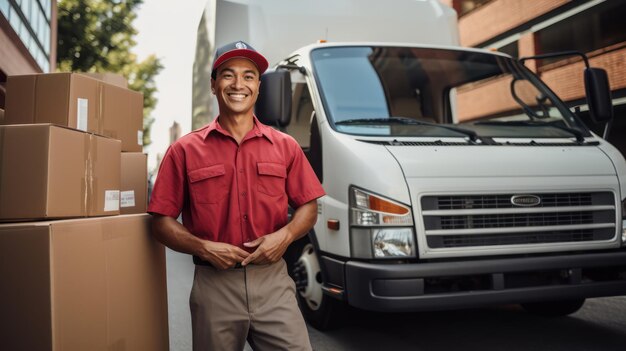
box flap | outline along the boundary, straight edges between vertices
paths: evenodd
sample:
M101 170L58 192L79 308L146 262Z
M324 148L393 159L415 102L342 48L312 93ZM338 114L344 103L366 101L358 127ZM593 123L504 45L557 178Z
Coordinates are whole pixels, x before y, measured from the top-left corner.
M25 76L21 75L19 76L9 76L7 79L5 109L5 116L1 123L7 124L35 123L34 110L35 87L36 75L29 75Z
M105 251L102 245L103 231L101 218L92 218L85 220L68 220L51 222L51 260L53 268L52 273L52 300L55 307L53 315L54 345L54 350L106 350L107 311L106 302L107 276L106 267L103 263L105 259Z
M34 218L42 218L46 216L46 205L48 162L50 125L13 125L9 126L0 126L0 218L11 219Z
M48 186L47 217L58 218L76 216L87 216L87 193L89 177L87 165L90 134L56 126L51 128L50 139Z
M120 168L121 160L121 141L94 135L90 135L90 140L89 159L91 184L89 189L90 193L89 216L102 215L115 215L119 214L119 206L120 184L121 172Z
M0 326L0 339L4 350L49 350L52 343L51 304L50 283L50 264L49 228L46 224L42 226L24 225L5 225L0 225L0 312Z
M70 73L55 73L51 74L42 74L34 75L35 79L35 95L33 99L34 111L35 114L34 119L34 123L53 123L61 125L66 125L74 128L77 126L69 121L67 112L68 108L70 92Z

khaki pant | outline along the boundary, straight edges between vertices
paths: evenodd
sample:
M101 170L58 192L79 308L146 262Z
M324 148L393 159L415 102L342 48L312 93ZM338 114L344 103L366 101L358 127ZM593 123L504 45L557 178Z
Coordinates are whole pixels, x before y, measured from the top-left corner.
M196 265L193 285L190 297L190 304L192 320L193 351L226 350L243 350L246 339L254 350L311 350L307 329L297 305L294 282L288 275L285 262L281 260L271 265L250 265L246 267L224 270L218 270L212 267Z

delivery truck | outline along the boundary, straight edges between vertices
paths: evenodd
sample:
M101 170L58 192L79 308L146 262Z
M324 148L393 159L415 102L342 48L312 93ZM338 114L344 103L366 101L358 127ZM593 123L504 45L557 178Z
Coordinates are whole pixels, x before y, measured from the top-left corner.
M269 58L273 67L263 76L255 114L264 122L288 133L300 143L327 194L318 200L318 221L308 236L292 244L285 256L305 319L320 330L335 325L346 305L372 311L396 312L453 309L499 304L518 304L535 315L560 316L576 312L588 298L626 294L626 237L623 232L624 202L626 195L626 162L616 148L587 128L573 107L568 106L519 60L499 52L459 47L455 13L436 0L356 1L218 0L209 2L212 47L243 39ZM589 112L599 122L609 123L613 117L606 72L589 67L584 71Z

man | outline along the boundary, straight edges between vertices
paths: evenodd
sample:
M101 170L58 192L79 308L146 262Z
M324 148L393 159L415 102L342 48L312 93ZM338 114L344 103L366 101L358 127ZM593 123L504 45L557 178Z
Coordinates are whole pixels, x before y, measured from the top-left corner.
M253 113L260 86L260 76L268 67L268 61L245 42L230 43L217 50L212 68L211 88L219 103L219 116L207 126L184 136L169 148L163 159L153 191L148 211L153 215L153 233L160 242L177 251L194 255L195 273L190 299L194 350L242 350L247 340L254 349L271 350L311 350L305 324L297 306L294 283L287 274L285 262L281 257L291 242L305 235L314 225L317 215L317 198L325 194L299 146L294 139L260 123ZM287 217L288 204L296 209L290 222ZM183 226L175 220L182 211Z

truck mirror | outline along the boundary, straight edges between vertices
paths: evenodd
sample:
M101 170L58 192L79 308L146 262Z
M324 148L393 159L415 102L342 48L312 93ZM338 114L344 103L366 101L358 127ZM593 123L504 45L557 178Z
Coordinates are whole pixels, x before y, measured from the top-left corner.
M613 118L613 108L607 72L603 69L590 67L585 69L584 73L585 87L590 116L595 123L611 122Z
M261 83L259 93L255 107L255 113L258 119L264 124L281 127L285 127L290 123L292 101L291 82L290 73L285 70L267 72L261 76Z

